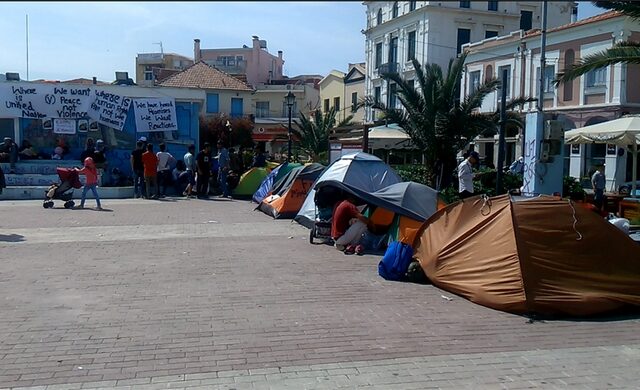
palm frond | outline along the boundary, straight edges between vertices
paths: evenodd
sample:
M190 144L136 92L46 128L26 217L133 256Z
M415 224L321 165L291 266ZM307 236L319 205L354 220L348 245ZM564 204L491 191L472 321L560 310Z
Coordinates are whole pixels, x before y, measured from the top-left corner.
M593 4L598 7L622 12L624 14L633 18L640 19L640 4L636 1L592 1Z
M560 72L554 82L556 86L561 83L565 83L575 79L593 70L606 67L611 65L622 64L640 64L640 43L636 42L626 41L617 44L610 49L589 55Z

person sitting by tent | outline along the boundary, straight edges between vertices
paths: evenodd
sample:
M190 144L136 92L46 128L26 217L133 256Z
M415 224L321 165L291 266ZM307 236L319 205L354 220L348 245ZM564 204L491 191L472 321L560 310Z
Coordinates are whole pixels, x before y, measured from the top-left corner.
M261 152L259 148L256 148L252 164L252 167L265 167L266 165L266 159L265 154Z
M365 249L360 243L363 235L367 230L368 219L364 217L355 205L355 200L354 196L350 195L346 199L340 202L333 211L332 220L331 236L335 243L335 248L348 254L356 253L361 255Z

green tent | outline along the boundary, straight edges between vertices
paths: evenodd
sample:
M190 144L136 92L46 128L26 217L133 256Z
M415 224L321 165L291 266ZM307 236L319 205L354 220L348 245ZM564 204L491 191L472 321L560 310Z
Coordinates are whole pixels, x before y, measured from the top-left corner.
M232 196L235 198L251 198L253 195L270 172L270 168L257 168L252 168L241 176L237 187L233 191Z

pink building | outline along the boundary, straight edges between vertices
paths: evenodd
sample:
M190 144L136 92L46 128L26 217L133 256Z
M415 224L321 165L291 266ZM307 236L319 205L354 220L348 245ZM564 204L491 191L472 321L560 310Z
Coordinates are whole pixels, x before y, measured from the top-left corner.
M202 60L206 63L222 71L240 78L245 79L247 83L255 87L261 84L267 84L274 80L279 80L283 79L283 52L279 50L277 56L270 54L267 49L267 44L266 40L260 40L258 36L252 36L252 47L245 45L240 48L201 49L200 39L194 39L194 58L196 63Z

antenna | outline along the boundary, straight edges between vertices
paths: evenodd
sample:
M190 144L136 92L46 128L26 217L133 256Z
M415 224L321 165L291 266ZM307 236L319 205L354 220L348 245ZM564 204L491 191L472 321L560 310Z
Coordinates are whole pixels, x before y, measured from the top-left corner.
M160 42L152 43L157 45L161 46L160 47L161 54L164 54L163 49L163 45L161 40Z

